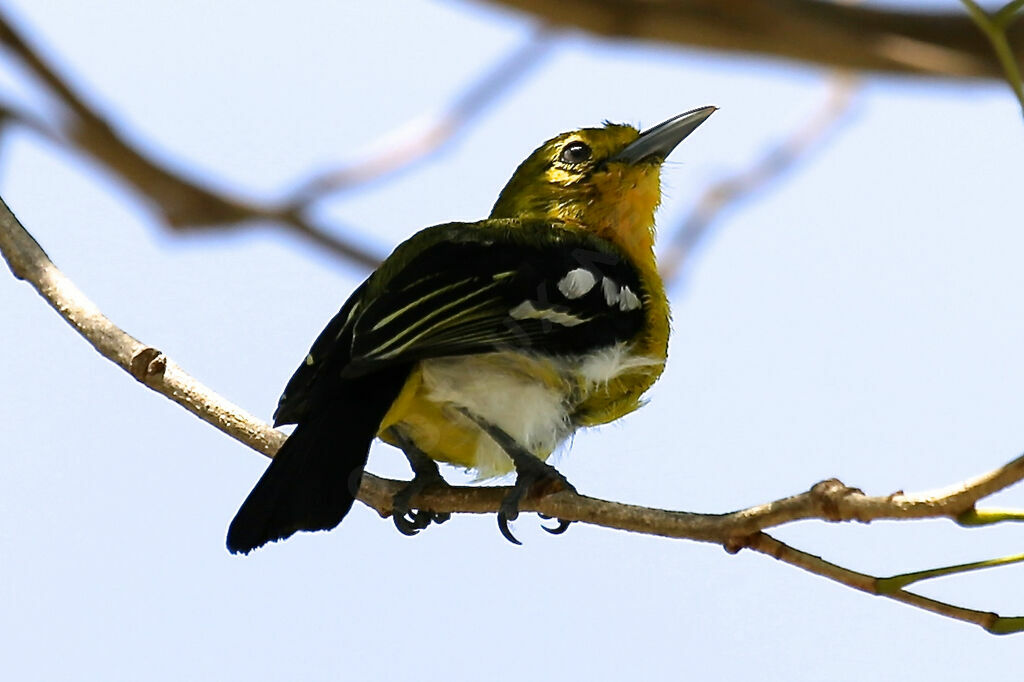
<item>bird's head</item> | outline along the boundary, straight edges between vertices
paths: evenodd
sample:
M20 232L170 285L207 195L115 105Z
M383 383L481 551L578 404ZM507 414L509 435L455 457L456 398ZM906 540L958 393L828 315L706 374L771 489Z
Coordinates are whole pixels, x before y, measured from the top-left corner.
M629 250L650 248L653 242L654 212L660 202L660 167L676 146L715 111L716 107L704 107L677 116L642 133L632 126L607 123L603 128L587 128L561 134L544 143L521 164L501 193L491 213L491 218L542 218L575 224L610 240Z

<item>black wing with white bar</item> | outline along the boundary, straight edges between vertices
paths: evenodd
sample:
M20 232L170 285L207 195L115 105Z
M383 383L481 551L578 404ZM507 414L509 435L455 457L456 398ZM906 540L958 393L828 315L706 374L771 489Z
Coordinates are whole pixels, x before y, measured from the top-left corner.
M497 244L487 241L437 242L409 262L388 283L383 293L364 304L354 317L351 358L345 373L353 377L383 364L435 357L486 352L508 348L524 349L537 348L556 355L581 353L632 338L643 324L643 296L637 271L619 254L607 247L597 250L593 239L570 238L561 230L558 239L538 243Z
M359 289L324 330L286 388L276 415L278 423L288 423L300 417L310 399L339 378L362 376L384 367L434 357L481 353L507 349L537 349L550 354L581 354L633 338L643 325L644 292L637 271L612 245L588 234L548 225L524 235L479 224L458 229L459 225L431 228L451 231L451 238L436 239L406 258L400 246L392 258Z

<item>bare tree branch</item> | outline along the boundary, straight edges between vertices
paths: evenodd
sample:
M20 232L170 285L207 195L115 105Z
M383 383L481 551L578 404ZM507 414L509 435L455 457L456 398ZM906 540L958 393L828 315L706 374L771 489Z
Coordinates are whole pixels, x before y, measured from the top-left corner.
M868 496L835 480L824 481L801 494L727 514L703 514L655 509L590 498L569 491L523 500L522 510L540 512L553 517L641 533L720 544L730 552L749 548L839 583L983 627L997 633L1024 630L1024 619L1006 618L933 600L904 590L899 584L857 573L788 546L763 533L764 529L803 519L870 521L876 519L955 518L973 514L975 502L1024 479L1024 455L1000 468L943 490L912 494L895 493L884 497ZM14 275L31 283L50 305L102 354L153 390L165 395L226 434L271 457L285 440L285 436L199 383L159 351L135 339L113 324L51 261L0 198L0 250ZM411 501L414 507L440 512L496 513L508 487L455 487L426 490ZM392 513L392 500L404 484L364 473L358 499L386 517ZM1001 511L993 520L1024 520L1024 512ZM984 510L978 510L973 521L984 517Z
M220 229L240 228L244 223L267 222L283 226L342 257L368 267L374 267L381 260L378 255L318 227L303 215L271 204L229 195L225 192L207 189L178 172L166 168L127 140L63 78L40 55L24 38L0 9L0 42L48 92L60 111L54 118L61 122L55 124L7 105L3 111L9 122L21 124L52 142L74 149L90 157L128 185L157 213L165 224L173 230Z
M49 259L37 242L25 230L0 198L0 250L16 278L29 281L54 309L100 353L149 387L174 401L213 426L269 457L277 450L287 437L263 423L247 412L220 397L195 380L161 353L137 340L112 323Z
M946 617L978 625L992 634L1009 634L1024 631L1024 617L1003 617L994 613L960 607L904 590L889 591L881 587L884 580L830 563L817 556L798 550L765 533L757 533L749 538L745 547L772 557L778 560L869 594L886 597L902 603Z
M554 31L542 26L527 41L523 46L509 55L460 95L441 113L418 118L383 136L379 142L381 149L362 161L320 174L303 183L290 199L290 203L297 208L308 204L328 194L367 184L409 169L417 162L437 152L471 121L523 75L531 70L548 54L556 36Z
M0 123L16 123L52 142L87 155L130 186L150 206L167 226L176 231L238 229L248 224L263 223L285 228L338 256L367 268L375 267L383 256L342 235L338 227L322 227L309 213L310 204L330 192L381 179L437 152L523 75L540 62L552 43L553 32L540 28L529 41L467 89L445 112L435 119L418 120L404 129L405 135L382 145L381 153L356 165L316 177L302 184L292 198L271 202L233 196L224 191L207 188L158 162L128 140L30 45L0 9L0 42L46 90L60 111L54 123L11 104L0 103Z
M965 14L957 12L908 11L877 6L857 6L820 0L580 0L486 0L490 3L525 11L552 25L576 28L606 37L652 40L691 47L769 56L838 69L952 77L1001 78L1004 71L984 38ZM1007 32L1008 48L1018 63L1024 58L1024 27L1017 25Z
M141 194L149 198L161 212L169 225L176 229L222 224L232 224L253 218L254 211L261 218L267 210L254 207L239 199L226 198L199 187L179 175L161 167L127 142L114 130L113 126L82 98L25 40L6 17L0 14L0 41L54 97L62 108L65 121L59 134L54 130L52 138L67 140L132 185Z

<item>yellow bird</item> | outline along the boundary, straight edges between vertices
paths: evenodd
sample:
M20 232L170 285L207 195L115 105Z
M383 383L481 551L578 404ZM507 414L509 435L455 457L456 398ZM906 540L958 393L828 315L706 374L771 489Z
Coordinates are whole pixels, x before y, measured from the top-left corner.
M572 487L545 459L577 429L611 422L639 408L643 395L664 371L669 333L669 307L654 255L654 213L660 201L660 167L670 152L716 110L711 106L684 113L642 133L632 126L611 124L564 133L544 143L517 168L486 220L427 227L405 242L356 290L322 332L280 398L274 424L298 424L232 520L226 543L232 552L246 552L299 531L333 529L351 508L375 436L405 451L416 476L394 499L394 523L408 535L448 516L409 508L412 498L427 486L443 484L436 462L455 464L487 478L515 471L518 477L497 514L502 534L515 543L507 522L516 518L520 501L538 483L552 489Z

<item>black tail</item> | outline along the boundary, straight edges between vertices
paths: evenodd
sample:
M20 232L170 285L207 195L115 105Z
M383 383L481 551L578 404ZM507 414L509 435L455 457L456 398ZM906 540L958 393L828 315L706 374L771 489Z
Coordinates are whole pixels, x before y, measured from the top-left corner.
M311 531L331 529L338 525L352 506L367 460L369 448L383 418L404 382L404 376L401 381L385 380L372 386L359 386L365 391L354 391L345 399L335 399L312 407L276 455L237 513L228 530L227 547L233 553L246 553L269 542L284 539L301 530ZM352 383L365 384L369 376Z

